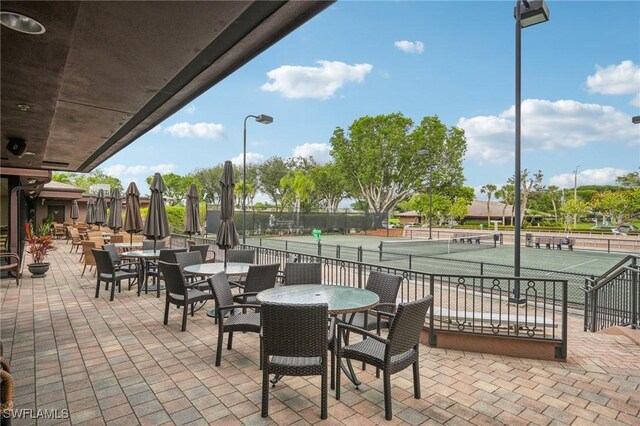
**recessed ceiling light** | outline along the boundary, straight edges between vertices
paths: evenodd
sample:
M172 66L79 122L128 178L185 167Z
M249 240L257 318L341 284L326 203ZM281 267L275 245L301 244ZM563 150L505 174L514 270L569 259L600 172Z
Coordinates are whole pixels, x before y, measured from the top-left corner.
M25 104L17 104L17 108L22 111L24 112L28 111L31 107L29 105Z
M44 26L36 20L18 13L7 11L0 11L0 23L5 26L16 31L28 34L42 34L46 31Z

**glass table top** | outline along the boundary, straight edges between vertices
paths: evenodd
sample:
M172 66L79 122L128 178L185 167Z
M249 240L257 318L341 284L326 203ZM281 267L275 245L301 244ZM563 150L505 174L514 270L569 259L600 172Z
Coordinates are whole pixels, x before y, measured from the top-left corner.
M223 262L212 263L208 263L185 266L184 271L197 275L212 275L224 271L228 275L246 275L251 264L246 263L228 262L225 270Z
M379 299L378 295L368 290L335 285L329 285L286 285L262 291L257 296L258 302L267 302L293 304L301 304L328 303L329 314L339 314L365 311L375 306L379 303Z

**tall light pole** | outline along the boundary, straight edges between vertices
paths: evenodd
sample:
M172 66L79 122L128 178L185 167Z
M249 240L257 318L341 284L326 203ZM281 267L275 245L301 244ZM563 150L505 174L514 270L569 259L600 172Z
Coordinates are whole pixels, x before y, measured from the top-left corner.
M433 165L432 160L429 149L422 149L417 151L417 155L425 155L429 156L429 191L428 195L429 199L429 237L428 239L432 240L432 175Z
M578 170L580 167L580 165L577 165L574 170L574 203L577 203L577 178ZM574 229L576 228L577 224L577 214L578 213L574 214Z
M521 29L549 20L549 11L544 0L517 0L515 7L515 17L516 21L515 30L515 176L515 180L514 184L515 188L514 202L515 206L514 241L514 275L516 278L520 277L521 213ZM514 282L513 294L509 302L521 304L527 301L520 296L520 282L517 278Z
M244 120L243 133L243 187L242 210L243 240L243 244L247 243L246 242L246 155L247 151L246 147L247 137L247 120L250 118L255 118L255 122L256 121L263 124L269 124L273 122L273 117L263 114L258 115L250 115L246 116Z

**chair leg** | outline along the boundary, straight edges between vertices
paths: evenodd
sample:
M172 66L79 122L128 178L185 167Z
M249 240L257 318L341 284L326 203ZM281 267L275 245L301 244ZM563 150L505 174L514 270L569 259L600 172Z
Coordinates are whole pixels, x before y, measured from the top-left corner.
M85 264L83 268L83 270L81 274L81 276L82 278L85 272L86 268L87 265Z
M99 297L100 285L100 281L98 278L96 281L96 289L95 298L97 298Z
M325 356L324 363L324 367L323 371L321 375L321 419L327 419L327 394L328 393L327 386L327 360Z
M417 400L421 398L420 384L420 380L419 369L418 360L416 360L413 365L413 372L414 392L414 396Z
M110 297L110 301L113 301L115 296L115 291L116 283L115 281L111 283L111 290Z
M341 371L341 358L339 354L339 350L336 350L336 356L335 360L336 364L335 373L335 396L336 400L340 400L340 393Z
M228 344L228 350L231 350L232 348L233 332L231 332L229 333Z
M261 417L268 417L269 387L269 375L266 368L263 369L262 392L262 408ZM261 361L262 363L262 356Z
M170 303L167 297L165 304L164 319L164 325L166 325L168 324L168 320Z
M219 332L217 345L216 360L216 366L220 366L221 362L221 357L223 345L223 338L224 334L222 330L222 321L220 321Z
M183 310L182 321L182 325L181 330L182 332L186 331L186 326L188 313L188 309L189 305L186 303L184 303Z
M330 381L330 386L332 390L335 389L336 384L335 383L335 373L336 375L335 368L335 360L334 351L331 351L330 354L331 359L330 360L330 372L331 376Z
M391 382L390 378L390 374L386 371L384 371L383 374L384 399L385 409L385 420L392 420L393 415L392 414L391 387L390 382Z

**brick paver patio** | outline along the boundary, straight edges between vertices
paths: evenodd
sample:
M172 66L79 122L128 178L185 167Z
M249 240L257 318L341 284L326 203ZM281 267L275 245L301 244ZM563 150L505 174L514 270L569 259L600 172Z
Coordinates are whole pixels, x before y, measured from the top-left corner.
M137 297L134 290L116 294L116 300L109 303L107 292L102 291L99 299L94 298L95 282L90 273L80 278L79 254L69 253L70 245L57 242L60 249L48 257L52 267L44 279L31 279L26 268L20 289L13 279L1 279L1 334L6 357L10 357L15 385L15 408L35 417L39 410L57 410L57 414L69 413L69 419L14 419L14 424L224 424L312 424L321 422L319 404L319 378L285 378L271 391L270 418L260 418L261 378L257 335L251 333L234 335L234 349L224 350L222 366L214 367L217 329L202 309L189 319L187 332L180 332L180 311L172 309L167 327L162 324L164 299L151 294ZM363 383L358 391L349 383L343 383L341 402L329 394L329 424L361 425L376 424L570 424L640 424L640 346L623 336L583 333L581 316L571 314L569 326L569 356L567 362L541 361L421 347L421 370L422 400L412 398L411 368L393 376L394 420L385 422L381 379L376 379L371 369L358 374Z

